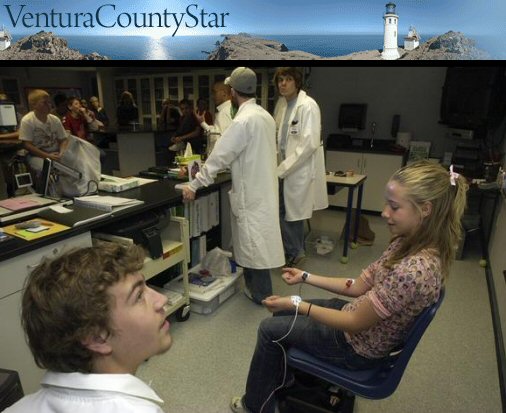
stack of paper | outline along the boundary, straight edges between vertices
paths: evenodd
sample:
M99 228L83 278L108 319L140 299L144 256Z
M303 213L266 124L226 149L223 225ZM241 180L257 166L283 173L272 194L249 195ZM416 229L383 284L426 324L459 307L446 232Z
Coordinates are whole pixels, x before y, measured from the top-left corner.
M118 209L121 207L128 207L143 204L144 201L135 199L110 196L93 195L89 196L79 197L74 198L74 205L78 206L82 206L99 209L105 211L112 211Z

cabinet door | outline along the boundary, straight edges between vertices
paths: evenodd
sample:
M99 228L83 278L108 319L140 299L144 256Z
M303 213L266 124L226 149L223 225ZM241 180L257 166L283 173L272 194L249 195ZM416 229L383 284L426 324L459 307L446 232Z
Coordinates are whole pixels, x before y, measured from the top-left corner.
M362 173L362 169L363 157L362 153L338 151L326 151L326 170L332 173L339 171L344 172L348 170L352 170L356 173ZM348 188L342 188L334 195L328 195L329 205L343 207L347 206ZM356 193L355 198L356 200Z
M25 395L38 390L43 371L36 366L28 346L25 341L20 319L20 311L22 291L26 276L40 263L42 257L51 258L74 247L88 247L92 245L90 231L23 254L0 263L0 367L18 371Z
M395 155L364 153L363 166L364 174L368 176L366 182L365 180L362 204L362 209L367 210L381 212L385 203L384 195L384 191L386 183L393 173L399 169L402 165L403 156Z
M37 391L40 387L40 381L43 375L44 371L37 367L30 350L25 340L24 333L21 327L20 313L21 299L22 291L17 292L0 300L1 327L2 329L0 336L0 348L3 354L0 356L1 360L1 367L7 369L17 371L20 377L24 393L27 394Z

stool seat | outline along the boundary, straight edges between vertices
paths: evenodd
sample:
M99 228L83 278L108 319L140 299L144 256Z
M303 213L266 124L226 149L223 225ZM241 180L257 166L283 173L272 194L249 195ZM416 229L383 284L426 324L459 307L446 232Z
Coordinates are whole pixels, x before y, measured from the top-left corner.
M360 370L352 370L336 366L313 356L296 348L290 348L288 352L287 363L292 367L317 377L364 398L375 399L382 399L391 395L398 386L409 360L426 329L434 317L444 298L444 290L442 289L438 300L433 304L422 311L417 317L408 332L404 345L398 351L391 353L385 362L372 369Z

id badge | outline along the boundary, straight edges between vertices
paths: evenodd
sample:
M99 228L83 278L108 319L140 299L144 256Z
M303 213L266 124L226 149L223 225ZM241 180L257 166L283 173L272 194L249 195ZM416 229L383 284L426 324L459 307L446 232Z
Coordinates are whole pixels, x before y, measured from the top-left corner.
M290 125L289 132L290 135L294 135L299 134L300 129L298 124L299 123Z

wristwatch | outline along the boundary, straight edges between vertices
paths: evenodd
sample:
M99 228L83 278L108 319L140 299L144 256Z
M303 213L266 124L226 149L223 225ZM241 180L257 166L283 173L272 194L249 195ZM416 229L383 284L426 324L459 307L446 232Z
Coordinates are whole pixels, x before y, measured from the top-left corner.
M302 281L305 282L306 282L306 281L310 274L308 272L304 271L302 274Z

